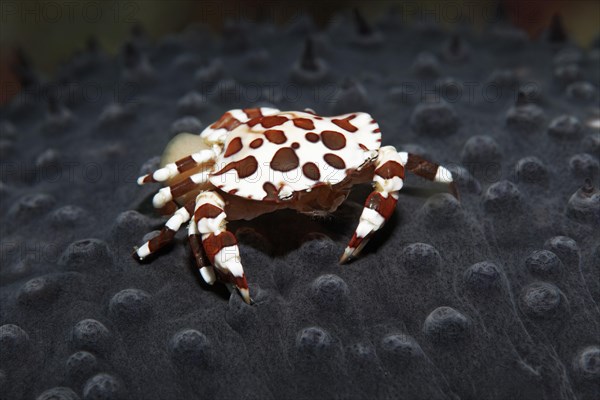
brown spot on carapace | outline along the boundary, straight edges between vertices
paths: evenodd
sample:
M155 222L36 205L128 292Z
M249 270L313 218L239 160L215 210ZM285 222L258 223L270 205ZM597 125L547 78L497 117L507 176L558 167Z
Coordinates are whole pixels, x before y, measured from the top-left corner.
M337 169L344 169L345 167L345 163L342 158L336 155L331 153L327 153L323 157L326 163L333 167Z
M320 172L316 164L311 162L308 162L303 165L302 170L304 175L308 178L312 180L317 181L320 179Z
M228 157L238 152L243 148L242 141L240 137L236 137L232 139L228 145L224 154L224 157Z
M405 168L417 175L429 180L434 180L438 169L438 164L433 163L417 155L409 153L407 161Z
M194 213L194 219L197 223L201 218L214 218L221 214L223 211L221 208L211 204L206 203L200 206Z
M299 159L295 152L292 148L288 147L283 147L276 152L271 161L270 167L274 170L285 172L295 169L299 166Z
M264 134L269 141L276 144L282 144L286 142L287 138L282 130L275 130L269 129L264 132Z
M372 192L367 198L365 203L365 207L375 210L386 220L390 218L394 211L397 203L397 200L389 194L386 198L380 192Z
M259 147L263 144L263 139L261 138L257 138L252 141L249 146L254 149L258 148Z
M260 122L264 128L269 128L280 125L288 121L288 117L274 115L273 116L269 116L263 117L262 118Z
M321 138L324 145L328 148L332 150L338 150L344 148L346 144L346 139L343 134L335 131L324 130L326 131L321 132Z
M219 251L225 247L237 245L237 241L235 237L230 231L225 231L218 234L219 235L211 234L203 240L203 247L210 262L214 265L214 259L216 255Z
M234 194L238 192L238 189L236 188L229 190L228 193L233 195Z
M274 184L270 182L265 182L263 185L263 189L266 193L266 196L262 199L265 200L277 200L278 198L278 191Z
M247 125L251 127L253 127L259 123L261 122L263 117L262 116L260 117L253 118L246 122Z
M294 149L298 149L300 146L301 145L297 142L293 142L291 145L292 148Z
M244 113L247 115L248 119L252 119L254 118L261 117L262 115L260 108L246 108L248 109L243 109Z
M228 131L230 131L241 125L241 122L235 118L228 112L226 112L220 119L211 125L211 129L219 129L224 128Z
M380 133L381 132L380 128L377 128L372 131L374 133Z
M343 119L332 119L332 123L333 123L343 129L350 132L354 132L358 130L358 128L350 123L350 120L354 119L357 116L353 114Z
M365 151L368 151L367 145L366 147L364 144L360 143L358 144L361 149Z
M293 124L297 127L302 129L309 130L316 129L312 120L307 118L294 118L293 120Z
M258 168L258 164L256 158L252 156L248 156L243 159L238 161L229 163L223 168L219 171L212 174L215 175L220 175L225 173L233 169L237 171L239 179L243 179L253 174Z
M315 143L319 141L319 135L313 132L309 132L305 134L305 136L306 140L310 142Z
M404 167L399 163L395 161L390 160L385 163L375 170L375 173L385 179L390 179L394 177L404 178Z

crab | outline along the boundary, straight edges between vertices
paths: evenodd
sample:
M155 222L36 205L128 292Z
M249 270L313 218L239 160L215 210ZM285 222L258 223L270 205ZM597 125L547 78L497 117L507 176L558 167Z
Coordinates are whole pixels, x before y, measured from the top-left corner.
M311 108L303 111L281 111L274 108L261 107L229 110L198 135L182 133L173 138L164 151L159 169L137 179L140 185L156 182L167 184L153 196L152 205L169 218L159 234L134 250L134 257L141 261L172 241L177 231L187 222L189 244L202 277L210 286L218 280L226 285L231 292L237 290L246 303L253 304L242 264L236 238L227 228L227 221L254 218L262 214L288 208L303 213L318 216L333 213L347 197L353 185L371 182L374 189L367 198L356 229L340 259L342 264L357 256L375 232L379 230L394 212L406 170L429 180L448 184L451 192L458 197L451 172L446 168L414 154L398 151L392 146L381 146L381 131L376 121L368 113L358 112L329 117L318 116Z

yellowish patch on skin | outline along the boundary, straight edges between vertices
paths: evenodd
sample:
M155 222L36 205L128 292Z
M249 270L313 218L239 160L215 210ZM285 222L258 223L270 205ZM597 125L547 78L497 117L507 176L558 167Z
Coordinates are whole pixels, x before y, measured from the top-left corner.
M161 156L160 166L163 167L169 163L175 162L189 155L205 149L211 149L211 146L207 145L199 135L188 133L180 133L170 140ZM199 172L211 170L214 163L211 161L177 175L176 177L165 182L165 186L173 185ZM194 199L199 192L203 190L207 190L213 188L208 182L203 185L198 185L198 187L179 198L175 200L180 206L184 205L187 201Z
M162 154L160 166L163 167L167 164L178 160L198 151L205 149L210 149L211 147L205 143L199 135L188 133L180 133L170 140Z

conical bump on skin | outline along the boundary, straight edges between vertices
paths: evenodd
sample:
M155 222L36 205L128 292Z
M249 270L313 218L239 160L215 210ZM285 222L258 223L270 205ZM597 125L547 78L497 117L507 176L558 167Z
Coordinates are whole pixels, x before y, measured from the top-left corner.
M184 329L174 334L167 345L174 362L188 366L206 367L211 365L213 354L213 346L210 340L202 333L193 329Z
M26 355L30 345L30 338L28 333L18 326L13 324L7 324L0 326L0 347L2 348L3 358L7 356L7 360L17 359Z
M314 38L308 37L305 41L303 50L299 59L292 67L290 74L290 78L297 83L305 85L315 85L323 82L329 77L329 68L326 62L322 59L318 57L315 51Z
M71 388L65 387L56 387L47 390L40 394L35 400L80 400L80 398Z
M426 319L423 326L423 331L432 341L440 343L457 341L465 339L469 336L472 325L471 320L465 315L451 307L445 306L439 307L432 311Z
M453 134L457 131L460 124L460 121L453 107L445 102L420 103L415 109L411 117L410 121L412 129L417 133L422 135L445 136Z

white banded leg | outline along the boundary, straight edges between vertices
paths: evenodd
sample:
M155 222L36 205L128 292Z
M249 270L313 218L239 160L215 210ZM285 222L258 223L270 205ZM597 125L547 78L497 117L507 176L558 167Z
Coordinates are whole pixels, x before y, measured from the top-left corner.
M214 269L207 258L201 243L201 238L197 228L197 225L194 220L191 220L188 225L188 239L198 268L202 277L206 283L213 285L216 280Z
M357 256L375 231L379 230L392 215L396 207L399 191L403 185L405 169L417 175L432 181L448 184L452 194L458 199L458 193L452 175L449 170L442 166L424 159L420 156L404 152L397 152L393 146L385 146L380 148L374 175L374 191L368 196L356 230L339 262L343 263Z
M236 238L230 231L226 230L226 224L225 203L222 197L214 191L206 191L199 194L196 198L196 203L194 215L194 220L197 225L198 231L201 235L203 247L206 255L215 268L220 280L227 285L233 285L239 292L246 303L251 304L251 300L246 279L241 262Z
M181 225L190 220L193 212L194 201L190 201L185 206L180 208L169 218L160 232L157 236L148 241L140 247L134 248L133 256L139 260L141 260L154 253L172 241L177 231L180 229Z
M455 198L459 199L459 194L451 172L446 168L436 163L427 160L417 155L405 152L398 152L402 161L402 165L409 171L416 175L432 181L447 184L450 192Z
M205 149L168 164L152 173L139 177L137 183L140 185L153 182L165 182L183 173L200 165L215 159L216 155L215 151L211 149Z
M153 206L159 209L164 207L167 203L184 195L194 189L199 185L207 182L208 180L210 171L203 171L188 177L172 185L160 189L153 197Z
M374 190L367 198L357 227L349 243L340 259L340 263L344 263L357 256L368 241L374 232L380 229L390 217L394 211L397 203L398 193L403 186L404 170L401 155L397 152L393 146L386 146L379 149L379 153L375 163L375 169L373 181L374 185Z

